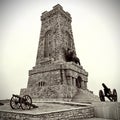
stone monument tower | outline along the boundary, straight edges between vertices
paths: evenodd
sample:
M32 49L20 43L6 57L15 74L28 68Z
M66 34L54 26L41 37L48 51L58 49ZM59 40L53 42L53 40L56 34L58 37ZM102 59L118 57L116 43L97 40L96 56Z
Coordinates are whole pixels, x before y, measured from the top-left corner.
M63 10L62 6L58 4L58 5L54 6L52 10L48 12L46 11L42 13L41 20L41 31L40 35L38 48L36 60L36 64L33 68L33 69L29 71L29 76L27 88L21 90L20 95L27 94L34 98L45 99L67 99L72 100L78 92L80 88L82 90L87 90L88 74L83 68L80 63L79 60L77 62L69 58L72 56L73 57L71 58L77 58L76 56L76 52L74 42L71 25L72 20L71 15ZM68 56L68 60L66 57L66 53L69 53L70 51L74 51L73 54Z

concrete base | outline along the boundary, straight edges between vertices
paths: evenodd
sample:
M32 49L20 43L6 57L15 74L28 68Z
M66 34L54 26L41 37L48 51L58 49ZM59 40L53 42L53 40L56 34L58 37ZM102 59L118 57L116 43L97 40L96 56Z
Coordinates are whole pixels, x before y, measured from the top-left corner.
M94 102L93 104L95 113L95 117L103 118L107 119L120 120L120 102Z

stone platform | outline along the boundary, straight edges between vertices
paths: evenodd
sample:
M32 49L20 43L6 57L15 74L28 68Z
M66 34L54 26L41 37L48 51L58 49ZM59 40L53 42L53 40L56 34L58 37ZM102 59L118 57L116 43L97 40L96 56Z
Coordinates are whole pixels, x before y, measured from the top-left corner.
M120 102L111 102L108 101L104 102L94 102L92 103L94 107L95 117L99 117L107 119L120 120Z
M22 109L16 110L12 110L9 105L9 103L6 104L2 106L0 106L0 120L74 120L78 119L93 118L94 116L94 108L92 107L88 104L84 104L64 103L47 102L41 103L43 102L39 103L41 102L37 103L34 104L37 104L39 106L38 108L29 110L20 110Z
M107 102L95 102L91 104L87 103L77 103L73 102L57 101L46 101L42 102L35 100L37 101L33 103L39 106L39 107L35 109L27 110L20 110L22 109L14 110L10 108L9 102L3 104L5 105L1 105L0 108L0 120L82 120L80 119L85 120L120 120L120 103L116 102L117 103Z

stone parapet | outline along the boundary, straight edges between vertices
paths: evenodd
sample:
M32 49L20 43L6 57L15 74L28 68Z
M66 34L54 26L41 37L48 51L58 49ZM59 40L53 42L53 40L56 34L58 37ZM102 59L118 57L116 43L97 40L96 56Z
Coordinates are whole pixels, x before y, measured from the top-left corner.
M32 75L33 74L45 72L58 70L63 69L61 70L70 70L80 74L82 74L86 76L88 76L88 72L85 71L81 65L78 65L72 62L67 62L59 63L55 62L55 63L48 64L44 65L45 64L41 65L39 65L32 68L34 69L29 71L29 75ZM67 71L66 75L67 74L71 74Z
M46 11L42 13L41 20L44 21L44 20L50 18L48 17L52 16L58 12L63 15L68 19L71 21L71 15L67 12L64 11L62 6L58 4L52 8L54 9L48 12Z
M54 112L50 112L35 114L26 113L22 112L23 113L16 112L0 111L0 120L73 120L78 119L93 118L94 116L94 111L93 107L87 107L85 108L76 108L67 110L63 110Z

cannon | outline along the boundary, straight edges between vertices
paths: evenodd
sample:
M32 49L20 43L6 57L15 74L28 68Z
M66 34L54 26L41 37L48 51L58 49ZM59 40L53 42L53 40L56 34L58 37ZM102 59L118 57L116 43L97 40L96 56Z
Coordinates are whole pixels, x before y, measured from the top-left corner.
M32 104L32 99L29 95L25 95L22 97L18 95L15 95L13 94L10 100L10 105L12 109L17 109L22 108L24 110L28 110L32 108L37 108L39 107L34 104Z
M105 101L105 97L106 97L111 101L116 102L117 100L117 93L116 89L113 89L113 91L110 90L110 88L108 88L103 82L102 85L104 89L104 91L100 90L99 91L99 97L101 101Z

